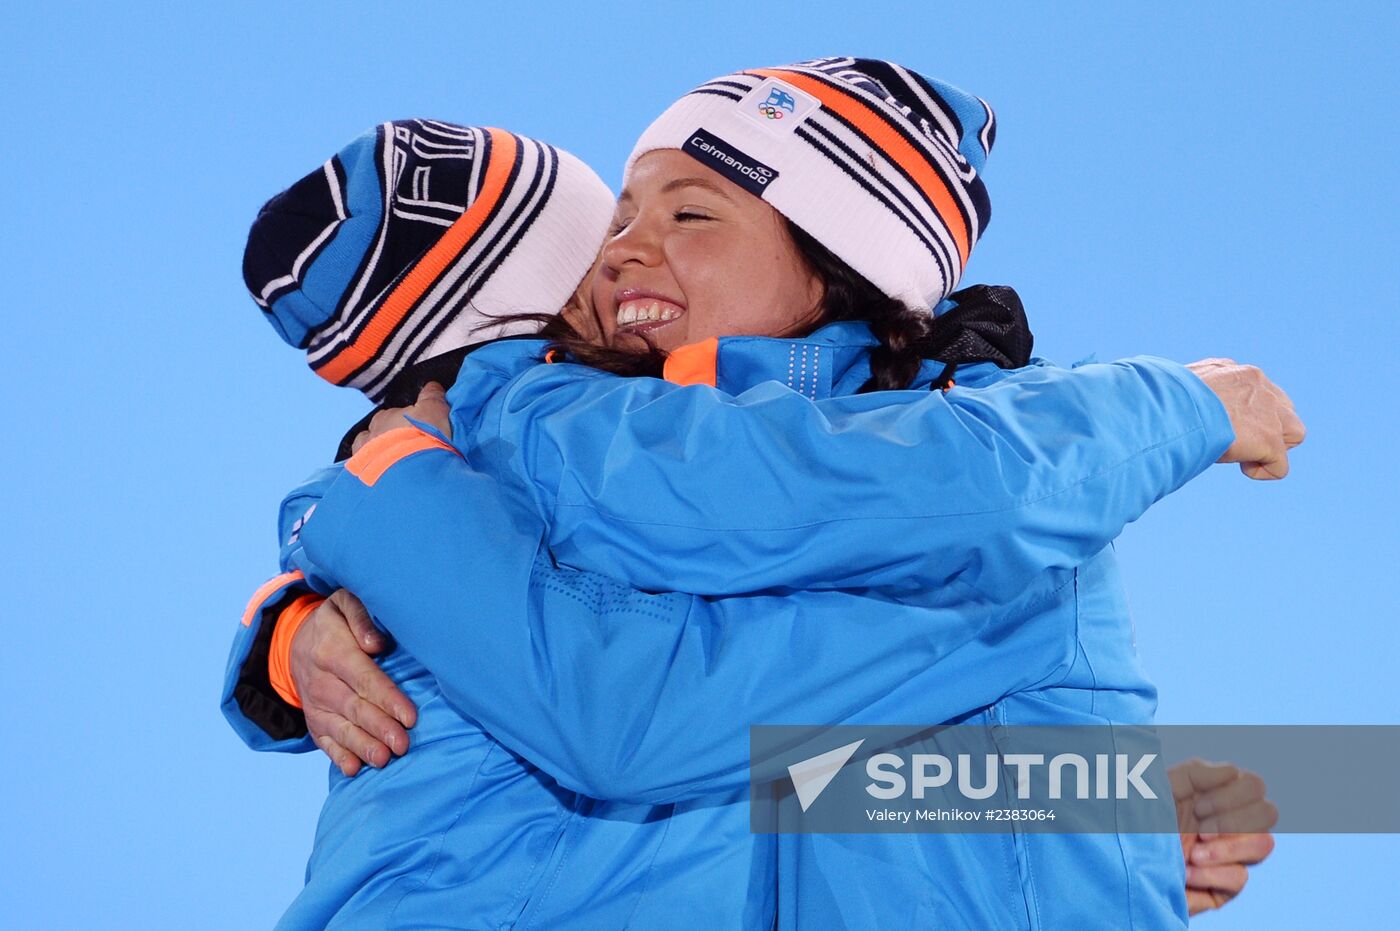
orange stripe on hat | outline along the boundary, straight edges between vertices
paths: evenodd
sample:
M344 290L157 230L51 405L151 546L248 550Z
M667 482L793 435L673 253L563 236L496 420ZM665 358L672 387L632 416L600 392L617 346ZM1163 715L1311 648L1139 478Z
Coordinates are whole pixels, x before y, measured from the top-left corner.
M374 438L367 443L346 462L346 470L371 488L395 464L408 456L430 449L442 449L461 456L452 445L415 427L405 427L391 430Z
M952 235L959 252L961 263L965 267L970 254L969 230L956 200L946 181L928 162L925 156L892 126L887 117L858 97L806 74L782 69L756 69L745 73L779 80L795 85L818 99L823 107L845 119L869 138L892 161L902 166L929 200Z
M490 154L478 195L464 212L391 291L358 336L317 369L317 374L335 384L343 384L351 375L376 356L410 310L450 264L469 246L503 196L516 159L518 144L515 136L502 130L487 128L491 143Z
M679 385L716 385L718 340L714 336L697 343L681 346L670 352L664 364L663 377L667 380Z
M267 599L276 591L292 581L303 579L304 575L300 569L290 572L281 574L267 581L256 590L246 608L242 618L242 625L248 627Z

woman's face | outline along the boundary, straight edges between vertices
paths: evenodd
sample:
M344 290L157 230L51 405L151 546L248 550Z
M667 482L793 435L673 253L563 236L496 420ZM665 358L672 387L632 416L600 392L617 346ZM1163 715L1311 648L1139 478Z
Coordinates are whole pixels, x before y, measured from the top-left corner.
M679 150L657 150L639 158L618 201L612 229L592 278L591 295L605 344L620 346L643 332L660 349L669 350L711 337L734 335L785 335L817 321L824 289L797 249L780 214L756 197Z

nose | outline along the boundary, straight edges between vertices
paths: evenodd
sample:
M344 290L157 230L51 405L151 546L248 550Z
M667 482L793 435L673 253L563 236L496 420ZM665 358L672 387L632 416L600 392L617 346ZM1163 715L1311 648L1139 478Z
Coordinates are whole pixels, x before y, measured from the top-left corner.
M615 272L630 263L651 267L660 263L660 238L655 224L640 215L604 245L602 255L604 264Z

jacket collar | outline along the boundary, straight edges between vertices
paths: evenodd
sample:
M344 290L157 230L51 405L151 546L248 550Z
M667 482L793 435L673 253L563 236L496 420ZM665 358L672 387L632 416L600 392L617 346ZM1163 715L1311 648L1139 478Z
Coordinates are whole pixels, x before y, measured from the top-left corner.
M801 339L746 336L715 338L680 347L671 352L665 367L665 378L679 384L708 384L730 394L738 394L762 382L777 381L795 391L815 400L854 392L870 377L869 350L878 343L866 324L859 322L842 322L828 325Z
M671 351L663 375L679 385L707 384L734 396L762 383L776 381L813 400L855 394L870 379L870 350L879 343L865 322L847 321L829 324L800 339L748 336L712 338ZM925 360L910 390L947 387L949 373L954 367L943 363L956 363L956 383L970 388L997 378L998 366L1011 369L1029 363L1032 340L1018 296L1007 287L978 285L957 293L939 306L937 320L943 329L932 336L940 358ZM535 338L492 343L471 354L471 370L492 370L497 376L517 374L540 359L546 344Z
M777 381L813 400L855 393L870 378L870 349L878 344L867 323L850 321L827 325L800 340L748 336L711 339L672 351L665 367L665 377L680 384L709 384L730 394L738 394L763 381ZM928 337L928 348L937 359L926 360L911 388L949 387L955 372L960 383L968 384L968 376L981 379L978 369L988 367L1018 368L1030 363L1033 340L1021 301L1012 288L994 285L975 285L955 293L938 306Z

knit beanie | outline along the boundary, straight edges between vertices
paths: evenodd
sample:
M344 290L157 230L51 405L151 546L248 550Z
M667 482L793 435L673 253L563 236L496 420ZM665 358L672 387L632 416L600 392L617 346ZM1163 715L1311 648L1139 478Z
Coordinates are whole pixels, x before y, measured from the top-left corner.
M990 203L980 174L995 137L994 113L984 100L889 62L854 58L825 58L784 66L740 71L704 83L676 101L643 133L627 162L627 174L640 156L657 149L679 149L762 199L887 294L918 310L931 311L956 287L972 249L990 218Z
M411 364L472 343L539 328L536 321L499 322L505 314L559 312L589 270L603 241L614 207L613 195L592 170L572 154L535 140L493 128L463 126L431 120L385 122L351 142L322 166L267 202L252 225L243 260L244 283L284 341L305 351L311 368L333 384L355 386L378 403L392 378Z

